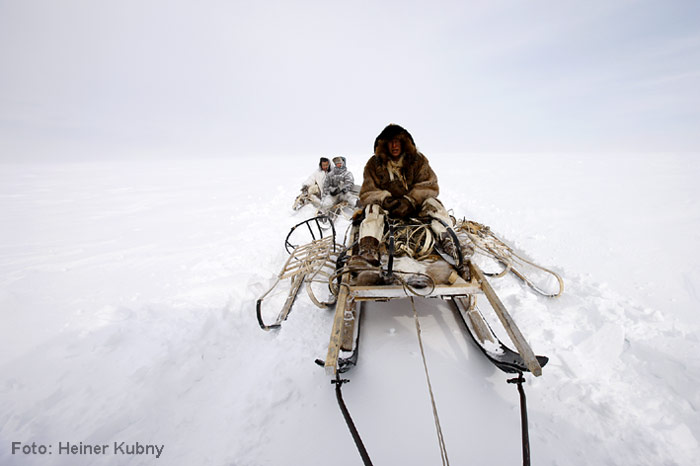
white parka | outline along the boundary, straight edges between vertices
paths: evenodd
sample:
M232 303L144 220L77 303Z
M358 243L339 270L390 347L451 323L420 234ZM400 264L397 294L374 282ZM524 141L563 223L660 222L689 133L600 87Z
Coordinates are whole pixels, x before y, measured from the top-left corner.
M316 192L320 195L322 193L326 178L329 172L325 171L321 168L321 162L319 162L319 167L303 182L302 188L305 187L309 188L310 191ZM316 186L317 190L311 187Z

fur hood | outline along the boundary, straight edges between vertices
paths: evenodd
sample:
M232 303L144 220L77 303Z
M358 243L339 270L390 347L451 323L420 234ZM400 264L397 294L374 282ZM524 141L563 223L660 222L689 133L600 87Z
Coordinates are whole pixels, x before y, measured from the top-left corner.
M339 170L343 171L347 169L346 160L347 159L343 156L337 156L332 159L332 163L331 168L333 170ZM337 167L336 163L338 163L341 162L341 167Z
M333 188L337 188L342 191L347 192L351 191L354 185L354 178L351 172L347 170L346 161L345 157L341 156L337 156L332 159L333 162L331 170L325 180L323 193L329 193ZM334 165L339 161L343 162L340 168Z
M390 157L388 147L388 142L395 138L400 141L403 153L413 159L418 153L415 143L411 135L407 130L400 126L395 124L389 124L376 138L374 144L374 154L380 158L385 163Z
M417 205L421 205L427 198L436 198L439 193L439 188L436 175L431 168L426 157L417 150L414 140L408 131L396 124L390 124L375 138L374 154L366 164L363 175L363 182L360 194L361 205L380 204L386 198L390 196L396 198L407 196ZM399 178L389 172L389 162L393 160L388 151L388 142L395 138L401 140L402 154Z

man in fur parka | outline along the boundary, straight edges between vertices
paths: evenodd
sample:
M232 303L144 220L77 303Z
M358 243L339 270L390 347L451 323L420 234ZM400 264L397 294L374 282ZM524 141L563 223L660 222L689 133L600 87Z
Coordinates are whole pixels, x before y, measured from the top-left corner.
M431 227L437 238L438 242L449 255L455 247L448 236L446 227L438 220L451 225L450 216L437 198L439 190L437 178L426 157L417 150L414 140L407 130L397 124L390 124L376 137L374 145L374 154L365 165L360 193L360 202L364 209L364 219L360 226L359 252L350 258L350 266L365 268L369 266L378 266L380 262L379 244L383 234L385 215L395 218L407 219L414 216L423 217L432 217ZM378 279L377 273L360 280L368 284Z

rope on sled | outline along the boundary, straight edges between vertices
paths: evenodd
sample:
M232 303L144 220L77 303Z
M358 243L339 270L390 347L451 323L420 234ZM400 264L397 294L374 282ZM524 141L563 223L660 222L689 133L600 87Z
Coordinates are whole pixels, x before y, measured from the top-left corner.
M430 296L434 291L436 284L433 278L429 275L425 273L413 271L407 271L392 269L388 274L382 267L369 265L364 267L348 267L344 261L341 266L337 267L335 271L328 276L328 286L332 295L337 298L341 287L346 287L349 291L350 284L341 280L342 275L349 272L356 273L367 271L373 271L383 275L386 278L390 277L390 281L398 281L403 287L407 295L413 295L421 297ZM425 232L419 235L411 234L407 237L419 238L423 249L427 248L431 251L434 244L430 230L426 227ZM422 280L422 286L415 286L414 280L404 278L404 276L417 277L418 281ZM356 242L345 248L345 253L352 251L356 244ZM426 287L426 291L420 291L418 290ZM382 241L387 243L387 236ZM406 248L408 243L402 244ZM410 253L410 249L405 250Z
M404 224L395 226L386 232L381 242L383 244L388 244L388 240L392 233L395 241L394 252L395 256L407 255L419 261L428 257L433 254L433 249L435 244L435 240L428 224Z
M429 297L435 289L436 285L434 279L427 274L420 272L392 270L392 279L397 281L402 285L408 296L412 295L420 297ZM383 269L377 266L357 267L351 267L344 266L338 269L328 277L329 288L332 293L336 298L339 293L341 287L346 287L349 291L350 285L342 282L338 283L338 278L344 274L350 272L357 273L365 271L375 271L381 274L384 273ZM411 284L411 280L402 277L403 275L408 276L421 277L425 279L425 291L418 291L424 288L420 287Z
M465 233L476 247L487 255L493 257L505 266L504 270L496 274L497 277L501 277L509 272L513 273L531 288L540 294L547 297L558 297L564 292L564 284L562 278L556 273L525 258L518 254L509 246L492 232L489 227L476 222L464 219L459 224L457 229ZM522 273L513 266L518 262L529 265L551 275L557 280L559 287L557 292L550 293L541 289Z
M443 466L448 466L449 464L446 447L437 410L435 399L428 370L421 334L421 329L413 296L410 296L414 317L415 324L425 373L426 379L431 400L434 419Z

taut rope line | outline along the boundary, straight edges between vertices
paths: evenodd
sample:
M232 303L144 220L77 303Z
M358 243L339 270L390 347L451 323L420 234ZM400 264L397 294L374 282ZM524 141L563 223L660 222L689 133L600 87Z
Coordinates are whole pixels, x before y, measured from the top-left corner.
M433 391L429 375L421 334L421 330L413 296L409 296L412 306L417 334L427 383L430 396L435 424L441 456L443 466L449 466L449 461L447 455L446 446L442 432Z

